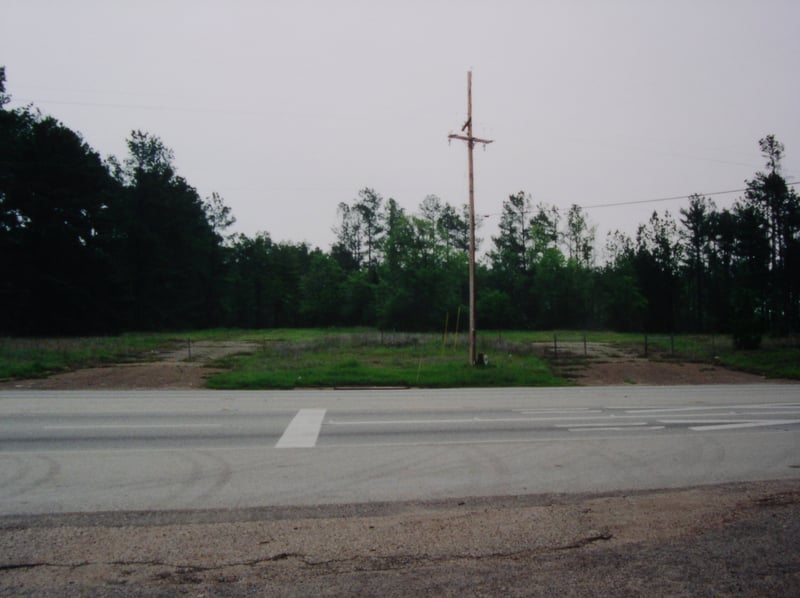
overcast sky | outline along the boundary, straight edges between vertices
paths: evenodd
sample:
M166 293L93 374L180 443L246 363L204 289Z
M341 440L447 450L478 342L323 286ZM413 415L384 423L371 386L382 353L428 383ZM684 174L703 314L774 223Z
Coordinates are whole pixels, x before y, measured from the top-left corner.
M740 189L764 164L757 141L770 132L786 145L784 173L790 182L800 179L800 34L800 3L796 0L564 0L560 1L350 0L224 1L184 0L3 0L0 24L0 63L5 65L12 108L31 102L79 133L101 155L125 156L125 141L134 128L157 134L175 153L177 170L205 197L218 191L237 217L236 230L250 235L266 230L277 241L306 241L327 250L333 241L337 204L354 201L360 188L370 187L413 212L429 193L457 207L467 201L467 152L463 142L448 143L447 134L458 131L466 118L466 72L473 69L474 134L496 142L475 154L477 212L490 215L481 233L485 250L496 227L503 200L521 189L565 212L571 204L589 206ZM677 214L687 200L587 209L602 244L607 230L620 228L630 233L656 209ZM719 207L729 206L741 193L714 196Z

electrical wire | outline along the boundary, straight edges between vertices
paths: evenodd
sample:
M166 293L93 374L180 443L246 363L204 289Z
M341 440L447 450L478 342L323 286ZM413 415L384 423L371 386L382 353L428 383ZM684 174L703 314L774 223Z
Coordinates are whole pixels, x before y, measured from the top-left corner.
M180 106L114 103L107 102L70 101L64 100L34 100L27 98L21 98L15 97L11 100L22 105L29 104L48 104L90 107L109 108L118 108L151 111L191 112L200 113L225 113L248 114L254 115L259 113L251 110L245 110L221 108L211 108Z
M641 200L637 200L580 206L582 209L605 208L632 205L672 201L677 200L688 199L696 195L704 197L746 192L747 188L738 189L705 193L697 193L686 195L675 196L660 198ZM797 185L800 181L786 182L787 186Z

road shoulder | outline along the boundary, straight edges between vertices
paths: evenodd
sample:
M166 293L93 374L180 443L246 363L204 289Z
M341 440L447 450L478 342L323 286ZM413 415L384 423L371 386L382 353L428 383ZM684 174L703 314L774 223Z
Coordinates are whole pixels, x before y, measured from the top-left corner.
M116 596L171 595L188 590L197 595L243 595L251 593L285 595L407 595L411 594L462 595L715 594L796 595L800 587L800 481L791 480L611 494L541 495L437 501L144 513L111 513L0 517L0 595L61 595Z

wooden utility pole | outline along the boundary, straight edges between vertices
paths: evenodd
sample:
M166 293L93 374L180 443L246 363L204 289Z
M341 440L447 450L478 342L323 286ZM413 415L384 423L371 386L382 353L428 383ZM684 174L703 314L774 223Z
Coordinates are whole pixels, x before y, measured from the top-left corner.
M473 151L475 143L490 144L493 140L480 139L473 136L472 104L472 71L467 72L467 120L461 129L462 133L466 132L467 135L451 134L447 137L451 140L456 139L466 141L468 146L469 182L469 312L470 364L474 366L477 362L476 345L476 319L475 262L475 247L476 243L475 230L474 172L473 167Z

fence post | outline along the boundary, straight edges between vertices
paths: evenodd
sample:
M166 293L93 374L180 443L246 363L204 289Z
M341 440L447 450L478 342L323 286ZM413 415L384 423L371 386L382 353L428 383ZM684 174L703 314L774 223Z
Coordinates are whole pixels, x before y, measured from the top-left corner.
M442 339L442 357L444 354L447 342L448 329L449 323L449 311L447 311L445 320L444 331Z
M584 353L584 357L588 357L587 344L587 340L586 335L584 332L583 339Z
M557 336L554 332L553 338L555 340L553 341L554 345L554 358L557 359L558 359L557 337Z

